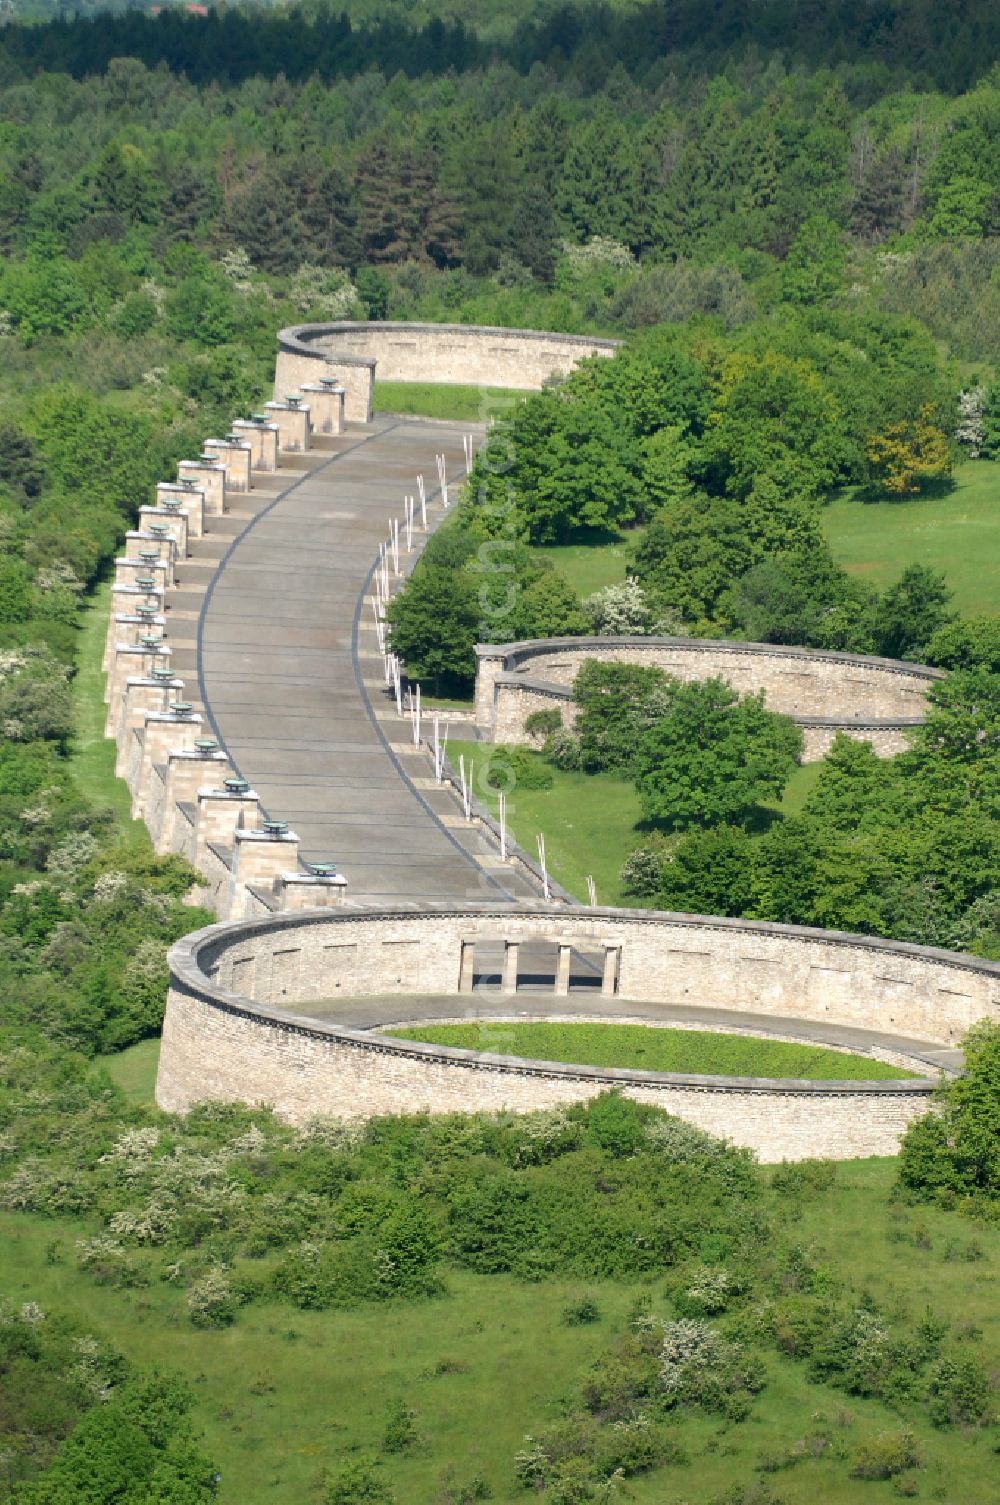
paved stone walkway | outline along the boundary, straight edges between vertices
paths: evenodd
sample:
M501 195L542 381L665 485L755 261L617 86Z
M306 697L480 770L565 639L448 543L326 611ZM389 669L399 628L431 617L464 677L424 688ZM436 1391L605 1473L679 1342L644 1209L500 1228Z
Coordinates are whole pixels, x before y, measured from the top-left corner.
M373 1031L396 1024L448 1019L489 1020L543 1019L547 1017L613 1020L622 1019L701 1030L741 1031L799 1041L815 1046L830 1046L866 1054L877 1048L908 1056L928 1067L930 1074L960 1070L963 1052L947 1049L916 1038L821 1021L697 1005L676 1005L605 997L586 989L572 989L566 997L555 997L552 992L519 991L514 995L485 990L470 994L436 995L394 995L301 1002L289 1007L288 1012L333 1025Z
M333 860L348 878L350 900L373 904L442 899L511 900L536 896L524 878L498 865L487 842L461 820L453 796L434 787L428 755L413 749L409 724L399 719L385 686L367 593L372 566L393 515L402 515L404 494L416 492L416 474L425 476L431 522L443 514L437 495L436 453L445 452L449 482L463 471L463 427L379 416L298 459L296 473L283 466L277 478L263 477L248 498L234 497L234 530L203 605L193 648L203 711L241 773L256 789L269 816L286 820L300 836L305 860ZM199 568L192 559L181 581ZM422 538L406 564L416 563Z

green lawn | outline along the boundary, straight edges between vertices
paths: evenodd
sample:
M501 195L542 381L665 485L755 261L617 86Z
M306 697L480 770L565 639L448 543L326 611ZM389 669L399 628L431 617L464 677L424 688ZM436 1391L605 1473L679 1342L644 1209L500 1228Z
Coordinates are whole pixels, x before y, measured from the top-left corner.
M860 575L882 588L895 579L908 564L921 563L943 572L954 593L954 607L964 614L1000 613L1000 465L984 461L969 461L956 469L956 488L946 496L866 504L851 492L828 504L822 516L835 558L852 573Z
M375 381L373 403L375 411L419 415L445 420L464 421L487 424L491 418L500 419L509 413L513 405L523 400L525 393L499 387L482 387L471 385L390 381Z
M587 900L587 874L594 876L598 903L617 906L639 906L642 902L624 892L619 875L627 856L643 842L642 813L633 782L606 773L592 774L552 769L554 783L550 789L515 788L507 797L508 828L521 846L534 858L538 833L545 836L547 866L552 876L580 900ZM494 746L449 737L448 755L456 770L464 753L467 769L473 760L475 794L497 817L498 793L486 783L486 771ZM758 825L763 830L770 822L770 812L796 814L819 776L820 764L807 764L794 769L781 802L763 807Z
M130 1103L138 1105L152 1105L161 1044L159 1036L138 1043L112 1055L99 1057L95 1064L106 1069L114 1082L123 1090Z
M635 826L642 816L633 784L606 774L591 775L554 769L554 786L541 791L517 787L507 797L507 820L513 836L535 858L537 833L545 835L547 864L551 875L579 898L587 899L587 874L594 876L599 903L617 905L633 903L623 892L618 874L629 852L640 842ZM486 769L494 748L489 744L469 742L450 737L447 754L456 769L463 752L467 769L473 760L475 793L496 817L498 810L497 792L485 783Z
M730 1034L632 1024L504 1021L501 1028L487 1021L423 1026L385 1031L396 1037L537 1060L692 1074L823 1080L879 1080L914 1076L914 1073L862 1056L817 1047Z
M608 585L617 584L624 580L636 544L641 537L643 529L637 529L627 532L623 531L611 539L603 538L598 541L546 546L536 551L560 571L580 596L584 598Z
M183 1371L195 1394L195 1422L221 1472L219 1505L320 1505L322 1472L359 1449L378 1450L389 1405L401 1398L414 1410L421 1441L414 1450L387 1458L384 1473L398 1505L458 1505L475 1474L482 1474L497 1505L526 1505L537 1497L515 1486L512 1464L525 1439L558 1418L560 1401L576 1394L594 1357L621 1328L634 1297L644 1289L657 1312L669 1314L662 1277L646 1283L531 1281L449 1272L445 1298L330 1312L299 1312L286 1306L253 1304L229 1330L198 1330L186 1320L182 1290L166 1282L127 1291L99 1285L75 1269L75 1245L83 1223L0 1212L0 1254L6 1298L72 1316L140 1362ZM677 1434L688 1460L629 1480L627 1499L642 1505L706 1505L720 1497L793 1505L877 1505L900 1497L893 1484L850 1480L844 1460L862 1438L912 1427L923 1464L912 1476L918 1499L953 1505L996 1505L996 1427L934 1429L921 1407L896 1408L809 1382L805 1365L772 1350L767 1354L767 1384L743 1425L691 1411L678 1415ZM1000 1367L1000 1310L996 1298L1000 1228L936 1207L913 1209L890 1198L896 1168L890 1159L842 1163L833 1186L804 1199L794 1239L829 1288L873 1300L892 1316L917 1322L928 1312L966 1333L963 1348L995 1373ZM560 1319L568 1302L590 1294L602 1315L594 1325L570 1327ZM792 1454L798 1441L819 1435L831 1440L774 1475L769 1460Z
M114 811L122 842L141 848L148 847L149 839L143 822L131 819L131 798L126 784L114 775L115 744L104 737L105 705L103 699L104 677L101 665L111 599L111 582L105 582L93 592L83 613L79 633L76 671L72 684L75 731L69 758L71 773L85 795L94 805L109 807Z

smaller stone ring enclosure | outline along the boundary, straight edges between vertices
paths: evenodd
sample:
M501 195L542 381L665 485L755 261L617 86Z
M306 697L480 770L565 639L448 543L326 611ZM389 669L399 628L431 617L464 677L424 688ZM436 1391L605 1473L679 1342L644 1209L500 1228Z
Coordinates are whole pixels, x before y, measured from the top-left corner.
M525 908L438 905L416 911L312 911L212 926L178 941L170 952L171 977L156 1094L160 1107L181 1113L207 1097L267 1104L295 1124L321 1114L356 1120L381 1113L536 1109L585 1100L612 1086L756 1151L765 1161L819 1156L841 1158L894 1153L905 1126L928 1109L935 1080L923 1078L848 1083L691 1076L531 1061L397 1039L338 1023L336 1001L317 1019L296 1010L329 999L375 999L400 996L399 1021L409 1019L405 998L441 998L441 1018L456 1018L473 986L476 944L507 949L494 1017L526 1012L513 1006L518 948L548 943L558 950L552 997L569 993L572 955L588 955L601 995L628 1001L629 1016L656 1022L656 1006L693 1004L774 1017L784 1038L795 1037L795 1018L894 1033L928 1043L928 1054L954 1044L978 1019L1000 1015L1000 965L964 955L860 936L757 922L630 910Z
M870 743L879 756L889 757L907 748L911 730L923 723L927 692L933 683L945 677L944 671L924 665L861 655L727 640L608 636L524 641L502 645L477 645L476 726L484 740L511 745L531 742L524 723L537 710L559 709L567 726L576 718L571 686L584 660L591 659L657 667L684 681L721 677L741 693L765 691L768 708L791 716L803 731L805 762L823 757L839 732Z
M467 325L378 321L341 321L293 326L279 331L275 384L275 398L325 377L334 378L345 388L346 420L365 423L372 418L372 395L376 369L380 380L431 383L454 383L528 391L539 390L551 375L567 375L585 356L613 356L621 341L542 331ZM492 401L489 411L495 414L499 404Z

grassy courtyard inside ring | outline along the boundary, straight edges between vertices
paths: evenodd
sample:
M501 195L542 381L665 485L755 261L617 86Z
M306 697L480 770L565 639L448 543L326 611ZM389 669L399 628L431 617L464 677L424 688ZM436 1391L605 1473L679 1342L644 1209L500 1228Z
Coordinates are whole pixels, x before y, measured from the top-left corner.
M388 1029L383 1032L393 1037L522 1058L606 1067L676 1073L744 1077L871 1081L912 1077L917 1074L867 1056L799 1043L743 1035L640 1024L589 1022L519 1021L496 1019Z

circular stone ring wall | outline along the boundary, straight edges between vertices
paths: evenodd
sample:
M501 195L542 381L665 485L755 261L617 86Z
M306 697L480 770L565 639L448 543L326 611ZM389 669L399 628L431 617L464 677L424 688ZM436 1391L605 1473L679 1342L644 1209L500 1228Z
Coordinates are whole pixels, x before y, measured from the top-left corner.
M567 375L581 359L591 355L612 356L620 341L541 331L467 325L370 321L342 321L294 326L279 331L275 384L276 398L326 376L336 377L345 389L345 413L348 421L369 422L372 415L372 388L376 373L380 380L432 383L453 383L527 391L538 390L551 375Z
M692 1004L770 1016L792 1028L797 1018L902 1034L936 1047L953 1045L976 1020L1000 1014L1000 965L967 956L866 937L740 920L611 909L565 910L436 905L419 911L318 911L208 927L177 942L170 952L171 977L156 1095L161 1108L182 1112L208 1097L271 1105L288 1121L300 1123L320 1114L355 1119L384 1113L532 1109L583 1100L613 1087L754 1150L765 1160L893 1154L906 1124L927 1111L935 1082L927 1078L841 1083L691 1076L531 1061L403 1040L336 1023L336 1002L321 1020L299 1011L311 1001L434 995L443 999L442 1016L455 1018L472 983L475 945L556 943L560 957L582 951L603 958L603 995L629 1001L633 1017L642 1017L641 1004Z
M576 717L571 686L584 660L591 659L656 667L684 681L721 676L741 694L765 691L769 708L791 716L803 730L805 760L822 758L839 732L869 741L880 756L892 755L908 747L908 734L923 722L927 692L946 672L926 665L853 654L728 640L608 636L524 641L502 645L477 645L476 723L483 738L510 745L531 741L523 725L532 712L558 707L568 725Z

